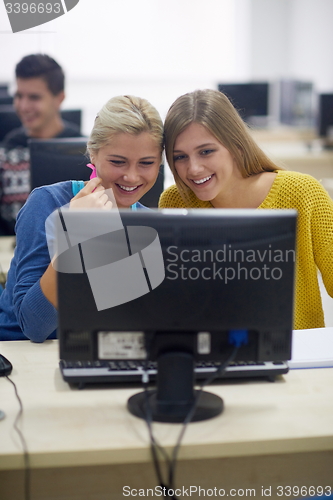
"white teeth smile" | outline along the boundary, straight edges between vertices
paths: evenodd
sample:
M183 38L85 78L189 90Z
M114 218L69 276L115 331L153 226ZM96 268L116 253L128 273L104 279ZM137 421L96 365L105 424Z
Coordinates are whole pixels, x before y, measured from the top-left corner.
M192 181L196 184L200 184L204 183L212 178L212 174L211 176L209 176L199 180L194 180Z
M129 192L132 191L133 191L138 188L138 186L130 187L127 186L119 185L121 189L122 189Z

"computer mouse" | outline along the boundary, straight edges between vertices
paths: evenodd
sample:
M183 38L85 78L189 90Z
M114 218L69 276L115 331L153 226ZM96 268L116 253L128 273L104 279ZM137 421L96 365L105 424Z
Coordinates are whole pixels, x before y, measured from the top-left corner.
M6 376L10 374L12 370L12 365L9 360L2 355L0 353L0 377L2 376Z

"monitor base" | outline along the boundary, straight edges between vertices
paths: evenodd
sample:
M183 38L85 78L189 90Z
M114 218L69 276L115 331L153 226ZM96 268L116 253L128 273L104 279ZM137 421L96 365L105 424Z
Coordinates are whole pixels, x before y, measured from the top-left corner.
M150 413L152 421L170 423L183 423L189 412L192 408L194 403L194 399L200 391L194 390L194 397L191 401L181 402L159 402L156 397L157 391L150 389L147 393L143 392L138 393L129 398L127 405L128 410L134 415L140 418L147 420L147 415ZM220 414L223 410L223 400L218 396L208 392L202 391L196 406L196 409L192 418L191 422L207 420ZM149 398L149 408L147 408L147 398Z

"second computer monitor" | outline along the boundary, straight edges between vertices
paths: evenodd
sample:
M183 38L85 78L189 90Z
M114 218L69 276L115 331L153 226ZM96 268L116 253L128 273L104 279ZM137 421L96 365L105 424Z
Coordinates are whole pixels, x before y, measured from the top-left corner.
M282 80L278 84L279 88L278 92L279 96L279 121L283 124L301 128L311 128L314 124L314 114L315 110L314 105L314 87L312 82L293 80Z
M15 111L15 107L6 102L1 103L0 99L0 143L6 135L14 129L22 126L21 122ZM75 125L78 127L79 131L81 130L81 125L82 113L80 109L69 109L67 110L62 110L61 115L62 119Z
M218 90L226 94L242 117L247 122L255 122L258 117L267 117L269 113L269 82L251 82L249 83L228 83L224 84L222 83L218 85Z
M323 138L324 142L324 146L329 148L333 148L333 93L329 93L325 94L319 94L319 106L318 129L318 135Z
M45 185L68 180L88 180L92 171L86 166L89 161L85 155L87 138L64 138L62 139L33 139L29 140L30 156L31 184L32 189Z

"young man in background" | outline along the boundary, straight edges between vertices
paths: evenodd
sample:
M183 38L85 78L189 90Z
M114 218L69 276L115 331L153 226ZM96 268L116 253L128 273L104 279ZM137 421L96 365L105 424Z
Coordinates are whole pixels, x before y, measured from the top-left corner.
M64 88L64 72L58 63L52 58L43 54L35 54L24 57L16 66L16 91L14 97L14 104L15 110L23 125L13 130L6 135L1 145L0 178L0 234L7 235L14 234L16 215L25 202L30 192L30 157L28 145L28 139L33 138L46 139L53 138L76 137L81 136L80 130L76 125L65 121L61 118L60 107L65 97Z

